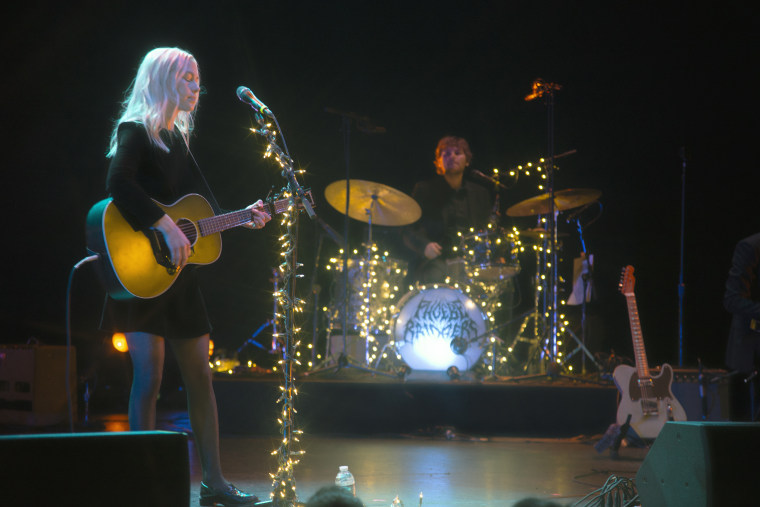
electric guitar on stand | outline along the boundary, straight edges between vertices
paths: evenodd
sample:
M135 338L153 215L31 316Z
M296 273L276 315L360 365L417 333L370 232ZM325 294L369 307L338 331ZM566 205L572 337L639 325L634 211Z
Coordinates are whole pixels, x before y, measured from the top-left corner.
M102 277L108 294L114 299L149 298L157 297L169 289L179 275L179 271L172 263L162 233L152 228L147 231L136 231L132 228L109 197L97 203L88 212L86 227L87 246L90 251L99 255L99 263L102 269ZM197 194L188 194L169 206L155 201L175 222L187 237L192 248L188 264L206 265L215 262L221 254L221 232L236 227L246 225L252 221L252 211L248 208L215 216L212 207L205 198ZM290 198L266 200L262 208L272 216L288 209ZM313 208L314 204L311 192L307 191L305 195ZM299 209L304 205L299 202Z
M685 411L673 394L671 388L673 377L672 367L668 364L664 363L658 376L651 377L645 350L634 289L635 282L633 266L628 265L623 269L619 290L626 298L631 329L636 366L618 365L613 372L613 378L621 394L620 401L617 412L617 424L623 426L630 416L630 426L641 439L655 439L667 421L685 421L687 417Z

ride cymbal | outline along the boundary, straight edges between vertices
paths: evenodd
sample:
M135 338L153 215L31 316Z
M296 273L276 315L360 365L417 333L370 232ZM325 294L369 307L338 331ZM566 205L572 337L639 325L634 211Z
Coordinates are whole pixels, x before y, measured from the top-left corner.
M601 195L601 191L593 189L568 189L554 192L554 210L561 211L572 209L598 200ZM551 210L551 194L545 194L533 197L514 205L507 209L507 216L515 217L548 214Z
M364 222L369 222L368 209L372 211L372 223L376 225L389 226L401 226L410 224L415 222L421 217L422 211L418 203L410 196L389 186L379 183L364 180L352 179L349 182L350 199L348 213L351 218ZM345 214L346 210L346 180L339 180L328 185L325 190L325 196L329 204L338 211Z

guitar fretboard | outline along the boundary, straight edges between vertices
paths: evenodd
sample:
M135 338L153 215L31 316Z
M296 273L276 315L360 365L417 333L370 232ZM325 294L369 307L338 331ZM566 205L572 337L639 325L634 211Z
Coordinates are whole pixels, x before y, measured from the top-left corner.
M197 222L201 237L220 232L246 224L252 220L252 212L249 208L224 214L201 219ZM265 210L273 215L279 214L287 210L290 205L290 198L285 198L265 203ZM311 192L310 190L305 192L305 197L314 205ZM299 201L299 208L303 206Z
M223 231L240 226L252 220L252 211L248 209L244 209L224 214L213 216L198 220L198 225L201 236L205 236Z
M631 294L625 294L627 305L632 337L634 352L636 363L637 372L640 380L647 380L651 379L641 328L635 295Z

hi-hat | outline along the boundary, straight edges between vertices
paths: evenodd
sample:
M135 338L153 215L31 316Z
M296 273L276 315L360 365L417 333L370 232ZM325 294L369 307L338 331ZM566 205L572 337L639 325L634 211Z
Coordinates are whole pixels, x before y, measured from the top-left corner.
M421 216L422 212L418 203L410 196L389 186L379 183L364 180L350 179L349 184L350 198L348 214L351 218L364 222L369 222L368 210L372 210L372 223L376 225L389 226L399 226L406 225L416 222ZM346 180L339 180L328 185L325 190L325 196L329 204L338 211L345 214L346 210Z
M568 189L554 192L554 211L562 211L572 209L598 200L601 195L601 191L593 189ZM551 194L545 194L533 197L514 205L507 209L507 216L517 217L546 214L551 212Z

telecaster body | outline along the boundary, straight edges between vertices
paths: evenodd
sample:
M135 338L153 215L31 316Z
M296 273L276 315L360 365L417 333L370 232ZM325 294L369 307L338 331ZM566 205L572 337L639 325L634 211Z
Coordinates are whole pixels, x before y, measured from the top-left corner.
M647 439L655 439L665 423L670 420L679 421L685 421L687 417L685 411L673 394L671 389L673 377L673 371L670 365L666 363L662 365L660 375L651 378L651 386L646 397L642 395L640 380L636 368L626 365L619 365L613 372L613 378L621 394L616 418L619 425L623 425L627 419L628 415L631 415L630 425L639 437Z

